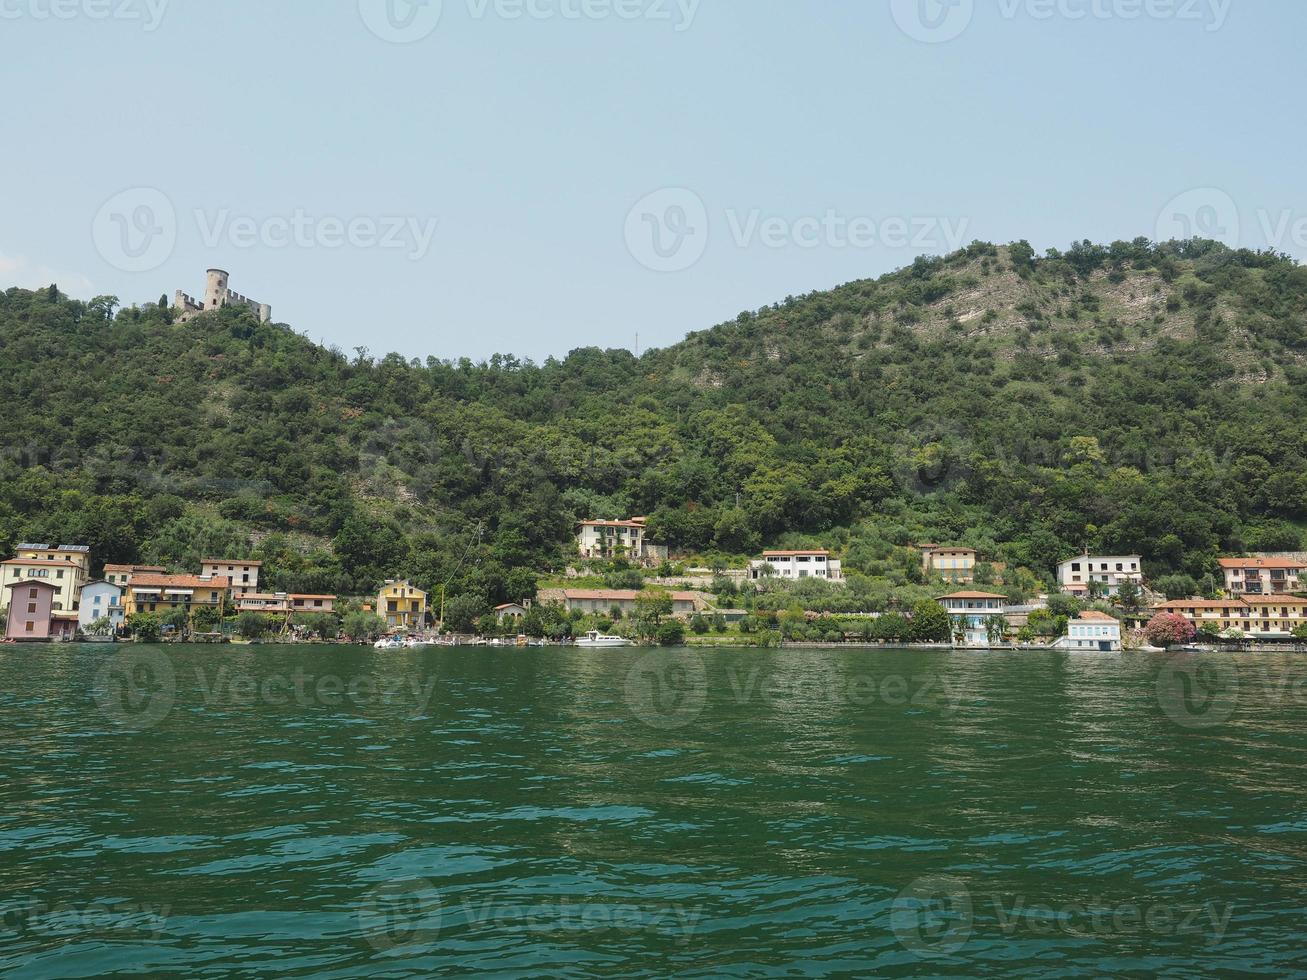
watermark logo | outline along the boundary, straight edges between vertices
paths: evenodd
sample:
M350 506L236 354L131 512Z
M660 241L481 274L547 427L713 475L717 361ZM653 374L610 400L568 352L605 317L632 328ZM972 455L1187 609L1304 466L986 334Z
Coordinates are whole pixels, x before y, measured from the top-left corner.
M701 197L687 188L673 186L646 195L628 212L625 223L625 239L629 253L643 266L655 272L680 272L702 260L709 246L710 226L716 221L728 231L730 244L739 249L868 249L878 247L954 253L967 242L970 223L966 217L953 218L930 215L891 215L878 217L844 214L830 207L820 213L794 217L767 213L758 207L745 211L731 208L711 213Z
M146 648L118 653L106 660L96 675L93 686L93 696L102 715L118 728L128 731L141 732L156 726L171 712L177 692L176 675L170 659L159 650Z
M1203 25L1205 32L1219 31L1226 22L1233 0L999 0L1000 15L1005 19L1011 20L1022 14L1037 22L1058 19L1075 22L1089 20L1107 21L1116 20L1129 22L1143 19Z
M105 202L95 216L92 227L93 241L102 258L120 271L138 273L153 271L163 265L172 255L177 239L177 218L175 209L169 198L156 188L138 187L122 191Z
M171 906L166 904L140 903L112 900L88 903L51 903L35 897L22 899L7 899L0 906L0 938L10 939L27 938L65 943L76 941L130 941L144 939L158 939L163 935Z
M1231 663L1194 657L1176 656L1167 661L1158 673L1156 686L1159 703L1167 717L1182 727L1192 729L1212 728L1224 724L1233 714L1238 704L1239 676L1236 667Z
M683 728L693 723L702 715L707 699L707 675L703 658L695 652L652 652L641 657L628 671L625 684L625 700L632 713L650 727L666 730Z
M1194 188L1178 195L1169 201L1159 214L1156 225L1155 240L1162 242L1197 238L1212 239L1237 248L1241 237L1240 211L1234 199L1224 191L1213 187Z
M642 265L655 272L677 272L690 268L702 258L708 246L709 226L707 209L702 199L694 192L685 188L665 188L646 195L631 208L625 223L625 240L630 254Z
M103 21L140 22L146 33L158 30L171 0L0 0L0 20L65 21L80 19Z
M419 947L433 943L439 935L442 917L441 894L431 882L423 879L411 879L387 883L372 890L365 896L358 909L357 918L363 937L376 951L385 952L397 949Z
M925 959L951 956L963 948L970 938L973 930L974 916L972 897L965 881L950 876L927 876L915 880L898 894L891 909L891 927L900 943L917 957Z
M423 40L435 31L440 22L443 10L443 0L359 0L359 11L365 25L378 38L389 43L408 44Z
M347 218L332 215L316 216L299 207L289 214L260 217L234 214L229 208L211 211L197 210L193 214L201 242L206 249L249 249L259 247L271 249L338 249L346 247L361 250L403 250L411 261L421 261L429 252L440 222L437 218L400 215L358 215Z
M891 13L898 27L909 37L923 43L943 43L959 37L969 26L974 15L974 0L891 0Z

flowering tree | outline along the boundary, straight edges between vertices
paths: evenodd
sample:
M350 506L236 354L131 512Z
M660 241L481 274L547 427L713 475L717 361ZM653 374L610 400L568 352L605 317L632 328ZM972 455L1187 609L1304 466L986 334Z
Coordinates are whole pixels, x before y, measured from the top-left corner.
M1187 618L1171 613L1159 613L1145 626L1145 635L1151 644L1164 648L1191 643L1197 633L1194 626Z

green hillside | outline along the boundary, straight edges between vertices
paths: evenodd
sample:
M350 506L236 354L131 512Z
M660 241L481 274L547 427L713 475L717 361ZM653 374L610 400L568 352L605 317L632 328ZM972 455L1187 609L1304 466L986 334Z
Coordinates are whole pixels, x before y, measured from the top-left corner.
M1288 258L1196 241L1155 246L1143 241L1036 255L1023 242L1005 248L979 243L958 254L764 308L639 358L626 351L579 350L539 365L500 355L483 364L326 351L283 326L263 325L230 309L178 325L160 304L116 309L117 300L73 301L51 290L0 294L0 394L6 407L0 479L0 549L27 539L89 543L98 561L148 561L192 568L203 554L258 552L279 589L363 593L396 574L494 603L528 593L536 573L563 565L577 518L649 514L653 535L679 553L745 555L765 545L818 542L838 548L850 569L892 586L913 579L912 541L971 544L995 560L1049 574L1053 563L1079 547L1145 553L1150 575L1206 576L1218 551L1303 548L1307 508L1307 271Z

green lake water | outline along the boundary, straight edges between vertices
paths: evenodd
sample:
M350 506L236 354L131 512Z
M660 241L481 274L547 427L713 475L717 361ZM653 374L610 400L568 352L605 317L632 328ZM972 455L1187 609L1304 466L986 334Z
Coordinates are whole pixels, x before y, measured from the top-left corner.
M18 977L82 977L117 973L343 977L474 974L483 976L1122 975L1291 974L1307 967L1307 659L1273 655L1188 658L885 651L431 650L399 654L344 647L29 647L0 651L0 974Z

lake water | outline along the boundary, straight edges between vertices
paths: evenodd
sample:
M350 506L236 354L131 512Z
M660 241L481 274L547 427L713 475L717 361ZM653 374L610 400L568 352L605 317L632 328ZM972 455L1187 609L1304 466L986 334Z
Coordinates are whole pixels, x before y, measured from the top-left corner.
M339 647L29 647L0 651L0 972L15 977L74 977L121 973L353 977L435 974L611 976L924 975L1288 974L1307 965L1307 660L1276 656L1186 658L883 651L434 650L403 654Z

